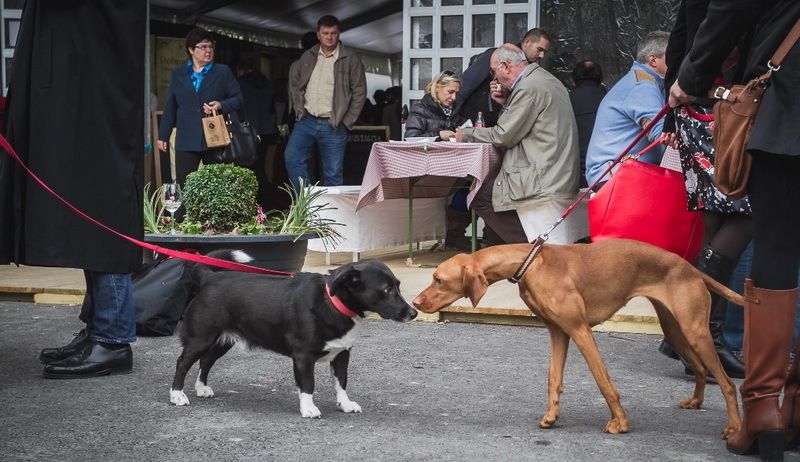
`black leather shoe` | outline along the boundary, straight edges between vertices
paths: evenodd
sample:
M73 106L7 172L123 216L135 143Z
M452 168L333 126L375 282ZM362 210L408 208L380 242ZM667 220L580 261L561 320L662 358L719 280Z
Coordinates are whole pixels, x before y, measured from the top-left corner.
M663 339L658 348L659 352L668 357L672 359L676 359L677 360L681 359L678 353L670 343L668 343L666 339Z
M39 358L42 363L49 364L63 360L77 353L85 346L89 344L90 340L85 328L77 333L71 342L64 346L55 348L47 348L42 350Z
M86 347L74 355L61 361L45 365L43 374L45 378L60 379L68 379L94 377L115 374L123 374L132 372L132 352L129 345L116 349L109 348L98 342L91 340Z

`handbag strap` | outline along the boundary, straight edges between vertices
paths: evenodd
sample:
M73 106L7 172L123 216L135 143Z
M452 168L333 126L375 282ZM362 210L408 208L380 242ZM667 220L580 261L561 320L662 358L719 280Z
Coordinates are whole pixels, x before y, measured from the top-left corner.
M778 71L780 68L783 60L796 43L800 38L800 18L795 24L773 55L768 64L771 71Z
M745 86L741 92L734 93L731 89L723 86L717 87L713 94L714 98L725 100L731 103L737 103L740 94L749 94L755 88L759 88L763 91L771 78L773 72L780 70L782 62L788 53L800 39L800 20L799 18L790 31L776 50L767 64L768 70L763 74L753 79Z

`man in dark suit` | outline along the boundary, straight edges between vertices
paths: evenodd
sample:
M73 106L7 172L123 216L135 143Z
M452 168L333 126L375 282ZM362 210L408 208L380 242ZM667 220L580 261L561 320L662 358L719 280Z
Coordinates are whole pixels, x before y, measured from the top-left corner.
M141 240L143 233L144 62L147 16L146 3L115 0L84 2L59 2L28 0L22 15L9 90L7 133L10 144L45 183L82 211L119 232ZM131 274L141 266L143 250L76 215L23 172L4 152L0 156L0 264L10 263L83 269L86 281L86 294L79 318L86 326L65 347L44 349L40 356L46 378L79 378L132 372L133 355L129 344L136 340Z
M203 29L195 28L187 34L185 45L189 58L186 64L173 70L163 113L159 128L158 148L163 151L167 151L167 143L173 128L177 128L175 147L175 181L183 185L188 174L196 170L204 154L208 150L202 126L202 116L216 111L225 114L230 114L234 121L238 121L237 112L241 109L242 99L240 87L230 68L224 64L214 63L215 46L212 35Z
M490 48L480 54L475 56L463 73L461 86L454 110L467 118L474 121L478 112L482 112L485 127L490 127L494 126L500 114L501 106L490 97L489 83L492 79L490 71L490 64L491 56L496 48ZM551 37L544 29L534 28L526 32L521 41L519 46L525 54L528 62L538 62L543 59L550 47Z

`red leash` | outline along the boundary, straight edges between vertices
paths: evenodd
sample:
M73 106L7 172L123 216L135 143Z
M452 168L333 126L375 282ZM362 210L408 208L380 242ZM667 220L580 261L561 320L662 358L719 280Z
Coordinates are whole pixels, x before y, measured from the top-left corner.
M531 249L523 262L513 275L508 280L513 283L518 283L540 250L542 245L546 242L551 232L564 221L567 216L592 192L594 187L608 175L615 166L620 163L633 148L652 128L657 122L665 116L670 109L667 103L625 149L587 189L564 211L559 219L551 226L549 230L537 237L532 243ZM663 134L655 140L641 151L629 157L636 158L642 155L663 141L664 137Z
M549 230L537 238L542 240L542 244L546 241L549 235L587 196L593 192L594 187L602 181L612 170L615 166L624 160L626 156L633 148L652 128L657 122L665 116L670 109L669 105L665 105L659 112L644 128L630 144L626 148L606 169L565 211ZM632 158L637 158L644 154L659 144L664 140L663 134L655 140L641 151L630 156Z
M286 276L292 277L295 273L267 269L259 267L182 251L178 251L153 245L128 236L113 229L89 216L70 203L53 190L45 183L28 167L11 146L4 136L0 133L0 146L41 186L76 214L99 227L124 239L140 247L165 255L185 260L231 270L263 274Z

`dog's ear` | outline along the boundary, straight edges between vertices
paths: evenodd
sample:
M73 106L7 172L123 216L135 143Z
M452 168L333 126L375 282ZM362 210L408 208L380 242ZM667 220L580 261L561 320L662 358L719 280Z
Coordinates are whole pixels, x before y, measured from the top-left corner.
M489 284L482 270L476 265L468 265L463 267L462 280L462 284L464 291L464 295L468 297L474 307L476 307L481 298L485 295Z
M352 266L345 266L334 272L328 280L330 287L331 294L335 295L342 289L356 286L360 283L361 279L360 271Z

